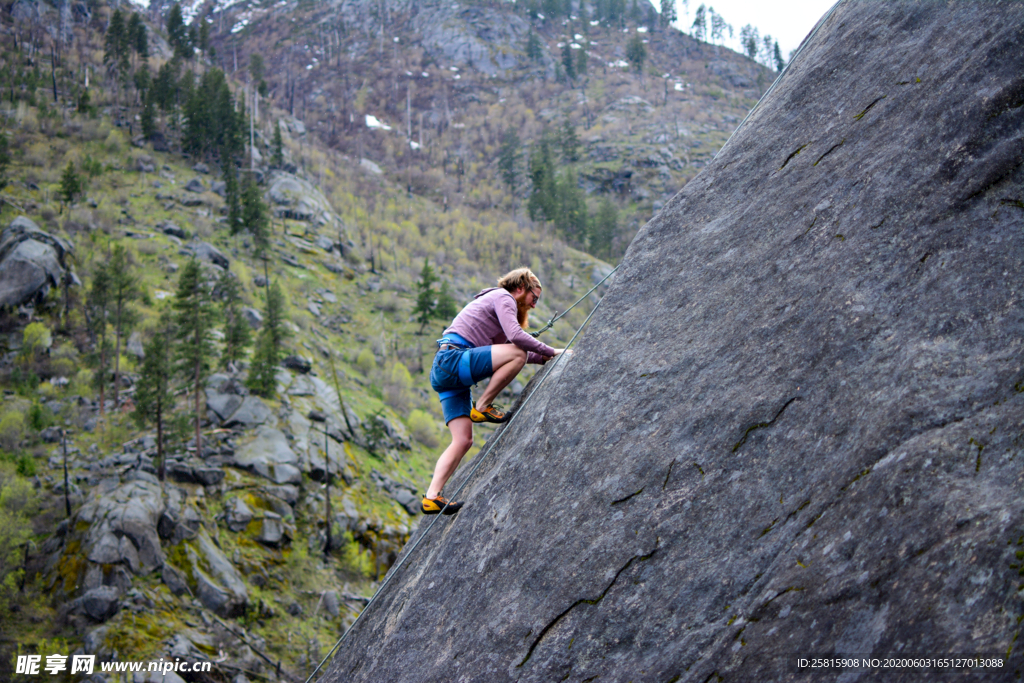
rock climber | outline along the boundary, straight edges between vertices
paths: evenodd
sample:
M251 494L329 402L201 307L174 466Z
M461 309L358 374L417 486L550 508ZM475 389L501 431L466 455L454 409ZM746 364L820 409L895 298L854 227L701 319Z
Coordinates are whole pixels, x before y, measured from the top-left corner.
M456 514L463 504L447 500L441 495L443 487L473 444L473 423L503 423L508 417L492 404L493 400L518 374L526 363L543 364L565 350L550 347L524 332L528 325L529 311L537 305L542 293L541 283L530 269L525 267L513 270L497 280L499 286L483 290L458 314L439 340L430 375L431 385L439 394L445 421L452 435L452 441L438 459L431 482L422 500L423 514ZM471 397L470 386L487 377L491 378L486 388L474 404Z

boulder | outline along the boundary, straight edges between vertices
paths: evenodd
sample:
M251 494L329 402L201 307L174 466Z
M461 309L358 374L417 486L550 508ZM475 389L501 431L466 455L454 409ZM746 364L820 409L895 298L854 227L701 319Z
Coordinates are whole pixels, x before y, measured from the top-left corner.
M243 307L242 313L248 323L253 330L258 329L261 327L263 319L261 312L256 309L249 307Z
M287 394L291 396L311 396L315 395L316 391L315 387L307 375L297 375L288 388Z
M213 181L211 185L211 191L215 193L222 197L226 197L226 181Z
M206 188L203 183L201 179L197 178L193 178L183 187L187 191L195 193L202 193L206 191Z
M244 531L253 518L253 512L243 500L237 496L229 500L225 505L225 523L231 531L237 532Z
M80 611L95 621L100 622L105 622L117 613L119 606L119 594L116 588L109 586L100 586L89 590L77 601Z
M225 474L223 470L219 467L201 467L197 466L193 468L193 476L196 482L204 486L215 486L219 484L224 480Z
M371 478L381 491L397 502L411 515L415 515L421 513L421 500L420 495L415 488L409 485L400 483L380 473L376 470L371 470Z
M123 535L119 536L111 532L106 532L92 547L87 555L88 561L100 564L112 564L123 563L129 566L133 572L139 573L141 566L137 550L128 537Z
M268 421L272 416L271 411L259 397L255 396L245 396L238 408L223 423L225 427L241 426L246 427L250 427L262 424Z
M230 261L224 254L207 242L201 242L193 245L193 253L199 260L206 261L226 270L230 267Z
M312 183L293 174L281 171L275 171L271 175L267 192L268 199L274 206L274 212L276 216L293 220L310 221L319 216L332 216L332 209L330 204L317 187Z
M208 165L202 162L198 162L192 167L192 171L203 174L208 174L210 171Z
M0 234L0 306L19 306L33 301L45 295L51 287L59 287L67 271L65 258L71 251L70 245L63 240L42 231L28 218L19 215Z
M179 596L187 593L191 594L185 575L179 570L166 562L161 569L161 578L172 594Z
M281 360L281 365L286 368L303 374L308 374L312 368L312 363L310 359L295 355L290 355Z
M246 586L239 572L210 538L205 530L201 530L197 538L197 550L199 554L197 563L193 568L193 573L196 579L198 588L197 593L204 605L219 615L228 618L238 616L244 612L248 596Z
M294 506L298 500L299 491L297 487L290 485L269 485L263 487L263 490L269 494L281 500L289 506ZM286 510L282 516L288 516L290 513Z
M298 458L291 449L285 436L280 430L266 426L257 427L255 438L236 450L235 461L239 466L249 469L278 484L301 483L301 473L297 466Z
M285 536L285 531L282 519L279 515L269 512L265 512L261 520L261 525L260 532L256 540L263 544L272 547L279 547L283 543Z
M183 240L188 238L188 234L186 230L169 221L162 223L161 229L164 234L173 236Z
M462 468L447 486L468 504L450 524L440 519L361 617L322 678L323 682L450 679L504 681L883 681L952 680L962 673L799 669L798 656L898 658L899 653L1001 652L1003 668L978 674L988 680L1008 680L1024 663L1018 644L1024 540L1024 401L1022 288L1024 281L1024 54L1019 3L839 1L728 144L636 236L573 354L546 365L470 468ZM444 563L444 579L420 569ZM439 613L459 616L434 628Z
M77 515L77 521L89 525L83 547L87 557L96 557L93 561L101 563L122 562L129 565L134 573L145 574L163 564L164 558L157 526L165 507L159 484L139 479L118 486L104 495L100 490L82 506Z
M208 409L215 413L222 422L228 419L242 404L244 398L235 394L222 393L207 388L206 393L206 405Z
M329 590L324 592L322 598L323 608L331 618L337 618L340 614L338 598L336 591Z

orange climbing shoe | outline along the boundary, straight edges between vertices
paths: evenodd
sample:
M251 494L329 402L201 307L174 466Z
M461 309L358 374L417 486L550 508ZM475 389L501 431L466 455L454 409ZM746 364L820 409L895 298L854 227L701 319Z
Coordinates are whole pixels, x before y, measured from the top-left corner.
M472 407L470 417L473 422L478 423L487 422L500 424L506 421L507 415L499 410L492 404L483 411L478 411L475 407Z
M428 515L438 514L443 511L444 515L454 515L460 510L463 504L455 501L449 501L439 494L438 496L433 498L423 497L421 505L423 514Z

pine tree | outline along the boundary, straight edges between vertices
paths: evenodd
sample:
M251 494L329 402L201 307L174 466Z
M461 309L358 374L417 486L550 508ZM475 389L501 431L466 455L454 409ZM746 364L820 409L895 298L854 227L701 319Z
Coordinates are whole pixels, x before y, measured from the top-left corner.
M724 40L726 32L731 39L733 35L733 27L725 21L724 17L717 13L713 9L709 9L709 13L711 25L711 37L713 42L719 42Z
M175 103L178 78L177 74L180 65L177 61L172 59L161 66L151 87L151 91L154 101L162 111L167 112L171 110Z
M418 334L422 334L425 327L436 315L436 304L433 286L437 279L432 268L429 263L429 259L425 258L423 267L416 285L418 293L415 307L413 311L420 326Z
M8 139L5 133L0 132L0 190L4 189L9 182L7 171L11 162L11 158ZM0 202L0 208L2 208L2 202Z
M612 241L617 230L618 216L618 210L611 198L606 195L600 202L592 227L590 237L590 252L599 257L606 257L610 255Z
M559 176L556 183L557 213L555 219L555 228L560 231L567 242L581 248L585 246L588 228L588 216L584 191L579 187L577 175L574 169L570 167Z
M127 54L130 44L130 38L123 14L120 9L116 9L111 15L107 31L105 35L104 56L103 60L110 70L121 70L125 62L124 58Z
M756 60L758 51L758 47L760 36L757 28L747 23L740 31L740 41L745 55L752 60Z
M559 141L562 152L562 157L565 162L570 163L574 163L579 160L579 148L580 142L575 127L571 122L567 116L563 121L560 131Z
M440 289L437 298L437 303L435 309L435 317L444 321L452 321L459 312L457 304L452 294L447 280L442 280Z
M184 111L186 122L182 137L183 150L194 155L203 155L215 150L220 150L235 157L244 151L246 131L244 104L236 103L222 71L218 69L211 69L202 75L198 85L186 98Z
M202 455L201 419L202 413L201 397L205 378L214 352L212 335L215 313L210 291L205 281L198 261L193 257L184 267L179 277L178 288L172 305L175 312L176 338L178 343L176 357L178 371L183 375L187 387L194 391L194 415L196 454Z
M759 54L759 61L766 66L770 68L773 63L774 49L774 40L770 35L766 34L762 36Z
M785 67L786 63L782 55L780 47L777 39L774 43L773 56L774 64L777 71L781 72Z
M227 221L230 234L234 236L241 232L245 227L237 171L231 158L227 155L223 155L221 164L223 169L223 176L225 184L225 201L228 210Z
M531 220L552 220L556 214L555 179L554 164L551 151L551 142L549 133L545 131L542 135L541 139L535 146L529 160L529 174L532 186L528 204L528 209Z
M63 201L70 206L81 192L84 188L82 180L76 172L72 161L69 161L61 177L60 196Z
M106 338L110 303L110 280L107 270L107 263L102 261L96 266L90 289L86 299L87 322L96 350L97 371L95 377L99 393L99 411L101 418L105 409L105 390L107 370L107 358L108 346Z
M535 62L543 62L543 50L541 41L535 32L531 31L528 35L525 51L528 59Z
M146 96L152 85L152 81L147 64L142 64L136 71L133 78L133 82L140 101L145 102Z
M209 43L210 31L210 25L206 20L201 21L198 33L198 40L197 42L199 50L205 55L207 55L210 47Z
M172 6L168 14L166 29L167 29L168 41L173 49L175 57L186 60L191 58L192 52L187 28L184 22L183 15L179 3L175 2Z
M588 52L587 47L588 43L585 42L582 46L576 53L576 72L577 76L583 76L587 74L588 70Z
M139 292L137 279L132 270L125 247L121 244L115 244L108 260L107 271L115 337L114 376L114 408L119 408L120 360L121 341L134 322L136 317L130 305L138 296Z
M147 29L140 14L133 12L128 22L127 31L127 43L131 50L135 52L141 60L145 61L149 58L148 43L148 36Z
M264 322L257 339L246 385L253 393L266 398L272 398L276 391L276 369L282 357L283 345L287 335L284 316L285 306L284 296L276 280L267 290L267 302Z
M140 428L151 423L155 424L157 431L156 442L159 480L163 481L165 477L164 436L164 419L166 414L174 408L174 397L171 388L171 380L173 376L173 356L172 352L175 333L172 317L165 312L160 318L157 331L144 348L144 358L136 390L134 418Z
M567 78L570 82L575 79L576 74L575 69L575 62L571 45L571 41L567 39L562 48L561 59L565 72Z
M264 61L262 55L253 52L250 56L249 70L252 84L257 84L264 79Z
M221 356L221 365L225 368L243 358L251 342L251 331L248 323L242 314L241 307L242 302L237 278L229 271L224 271L218 284L218 290L222 300L222 313L224 320L224 346Z
M143 136L147 139L151 138L156 132L155 109L152 96L147 93L142 111L140 115Z
M521 141L515 129L509 128L504 133L501 145L498 167L503 180L514 200L516 187L518 183L518 172L519 158L521 154Z
M640 33L634 33L627 44L626 51L626 57L635 71L642 74L643 66L647 56L647 51Z
M661 8L660 21L662 26L666 28L670 27L672 23L677 20L677 15L675 5L675 0L661 0Z
M707 40L707 7L702 3L695 12L694 20L691 26L691 31L695 39L706 42Z
M242 224L253 234L255 255L259 258L266 258L269 247L270 233L269 216L267 207L263 202L259 188L253 177L247 176L244 182L242 194Z
M283 142L280 125L280 121L275 121L275 127L272 142L271 162L273 167L280 168L284 167Z

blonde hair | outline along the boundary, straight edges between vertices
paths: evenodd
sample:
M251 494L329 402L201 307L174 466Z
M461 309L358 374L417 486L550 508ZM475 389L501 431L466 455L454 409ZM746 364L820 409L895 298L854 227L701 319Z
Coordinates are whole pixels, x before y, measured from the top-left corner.
M518 289L526 292L535 289L543 289L539 280L529 268L521 267L507 273L498 280L498 285L511 293ZM517 300L517 319L523 330L528 329L529 323L529 307L522 302Z
M507 273L498 280L498 285L510 292L519 289L527 290L534 289L542 289L542 285L534 273L528 267L522 267L513 270Z

